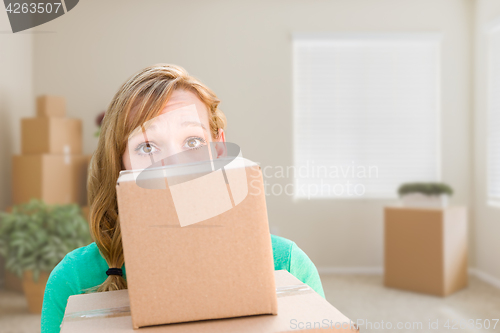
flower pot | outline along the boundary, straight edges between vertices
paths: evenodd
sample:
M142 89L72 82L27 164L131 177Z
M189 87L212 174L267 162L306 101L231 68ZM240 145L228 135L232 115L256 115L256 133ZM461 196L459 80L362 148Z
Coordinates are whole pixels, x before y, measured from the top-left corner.
M25 271L23 278L23 288L25 296L27 300L30 313L36 314L40 314L42 310L43 300L45 289L49 274L45 272L41 272L38 281L34 282L32 271Z
M4 279L4 286L6 290L13 291L21 293L23 293L23 288L22 279L20 278L15 274L7 270L5 270Z
M410 193L402 195L401 197L403 204L403 206L407 207L426 208L444 208L448 206L449 195L445 194L437 195L428 195L421 193L415 192L417 193Z

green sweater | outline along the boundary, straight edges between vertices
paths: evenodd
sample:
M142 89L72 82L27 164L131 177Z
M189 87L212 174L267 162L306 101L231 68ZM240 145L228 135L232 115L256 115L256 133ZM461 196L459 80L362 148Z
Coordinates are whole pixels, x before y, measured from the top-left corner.
M47 283L44 296L41 320L41 333L50 333L59 332L69 295L83 294L83 290L102 284L107 277L105 273L109 266L101 255L95 243L78 249L67 254L51 273ZM303 282L307 284L323 297L325 297L319 275L315 266L305 253L293 241L271 234L275 270L286 270ZM125 267L123 267L124 278L126 276Z

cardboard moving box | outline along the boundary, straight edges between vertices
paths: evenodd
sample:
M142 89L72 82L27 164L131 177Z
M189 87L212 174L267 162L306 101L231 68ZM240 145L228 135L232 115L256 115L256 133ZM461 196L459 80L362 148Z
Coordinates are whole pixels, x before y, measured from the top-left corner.
M337 332L359 332L354 323L309 287L301 282L287 271L275 271L275 281L278 304L278 315L263 315L225 319L209 320L141 328L139 332L150 333L190 333L199 332L216 333L237 332L246 333L295 332L323 332L327 329ZM61 333L84 333L91 332L95 333L134 332L130 312L129 292L125 290L71 296L68 301L62 325Z
M86 183L88 163L88 156L84 155L61 155L37 154L35 155L22 155L14 156L12 169L13 175L13 181L12 185L13 193L13 204L19 204L27 202L34 198L43 200L46 204L63 204L76 203L81 205L85 205L87 201L86 188Z
M207 164L176 165L151 170L151 176L140 185L132 171L122 172L118 180L117 191L119 212L133 324L135 328L154 325L210 319L277 313L277 303L274 281L274 263L261 170L256 164L238 158L224 168L202 175L198 174L197 167ZM143 188L144 184L154 179L164 188Z
M465 207L452 207L441 209L432 209L389 207L385 209L385 265L384 282L385 286L442 296L448 295L467 286L468 281L467 268L467 215Z
M23 118L21 121L21 148L22 154L82 154L82 123L80 119L48 117L37 117L35 118Z
M37 117L64 117L66 113L66 105L64 97L59 96L47 95L42 95L37 98Z

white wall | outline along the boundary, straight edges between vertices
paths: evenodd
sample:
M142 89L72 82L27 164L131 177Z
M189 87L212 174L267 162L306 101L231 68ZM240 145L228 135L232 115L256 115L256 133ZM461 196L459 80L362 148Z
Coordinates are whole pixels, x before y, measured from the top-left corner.
M476 254L476 268L481 272L500 281L500 208L487 205L486 150L487 110L486 106L487 94L487 73L488 69L486 65L487 55L487 40L485 28L495 20L500 24L500 2L493 0L478 0L475 19L476 32L475 75L474 136L474 189Z
M70 116L84 118L85 151L90 154L96 146L94 116L105 108L122 82L139 69L158 62L178 63L210 86L222 100L221 108L228 116L227 140L240 144L244 156L267 165L292 165L292 97L291 32L441 32L444 36L442 54L442 178L456 189L454 203L470 205L471 201L471 61L473 2L468 0L335 0L217 1L109 1L83 0L68 14L42 26L39 30L56 32L34 35L34 88L36 94L46 93L61 94L67 97ZM272 197L268 197L270 224L279 234L297 242L319 267L381 267L383 263L383 206L393 202L380 200L294 201L288 196Z

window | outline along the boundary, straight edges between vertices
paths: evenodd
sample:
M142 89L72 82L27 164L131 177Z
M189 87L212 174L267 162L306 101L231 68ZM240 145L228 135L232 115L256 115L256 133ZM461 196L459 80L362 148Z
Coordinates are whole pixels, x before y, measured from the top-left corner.
M400 183L412 181L438 181L440 177L440 156L439 123L440 111L439 87L440 36L436 34L360 35L299 35L293 37L294 150L294 167L295 171L294 198L395 198Z
M487 190L488 204L496 206L500 205L500 93L500 28L500 24L495 24L495 27L489 31L488 40L488 66L487 71L489 76L488 80L487 125L488 123L487 134Z

